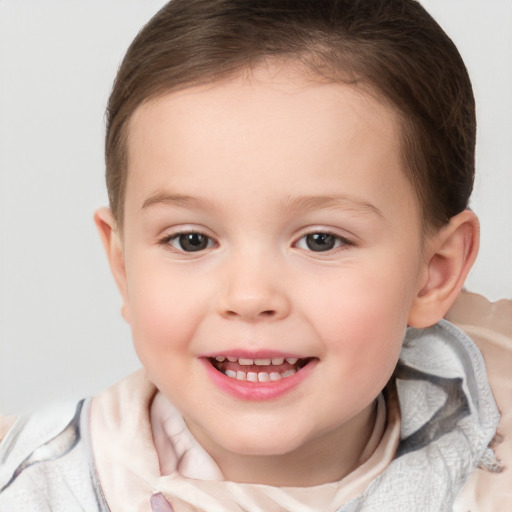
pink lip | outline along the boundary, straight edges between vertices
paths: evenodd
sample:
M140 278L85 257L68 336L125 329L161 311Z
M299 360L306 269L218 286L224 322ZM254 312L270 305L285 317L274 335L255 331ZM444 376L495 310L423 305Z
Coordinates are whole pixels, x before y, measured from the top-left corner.
M260 401L276 399L289 392L298 386L311 374L318 361L317 359L313 359L305 366L293 375L277 381L263 382L257 382L241 381L227 376L213 367L208 358L200 358L208 374L214 384L223 391L241 400ZM256 356L252 353L246 353L248 358L265 358L260 355ZM283 357L283 355L276 355L270 356L267 351L264 357ZM234 357L244 357L238 351Z

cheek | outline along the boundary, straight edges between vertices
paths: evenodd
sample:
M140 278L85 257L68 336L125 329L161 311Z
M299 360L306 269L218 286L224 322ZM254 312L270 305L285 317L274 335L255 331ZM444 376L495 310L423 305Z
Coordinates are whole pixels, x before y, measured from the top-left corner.
M328 335L333 349L342 355L342 361L349 371L359 370L361 365L377 368L381 367L386 374L395 366L406 329L406 315L397 313L397 309L382 307L382 303L377 299L358 302L354 297L352 300L339 304L341 309L337 309L330 324Z
M359 273L349 270L343 276L330 282L328 288L313 290L307 294L310 311L317 317L316 324L326 328L345 337L342 333L347 333L346 340L366 338L368 333L375 332L401 331L406 325L409 310L413 301L413 290L405 277L400 283L386 276L379 276L364 272Z
M340 370L353 377L362 386L369 384L368 377L372 377L380 385L384 385L395 367L400 351L406 328L409 309L413 299L412 287L407 279L397 282L391 275L379 275L379 272L358 272L353 271L338 282L332 282L328 293L324 295L316 294L310 302L310 312L314 317L314 323L323 341L325 352L335 354Z
M162 269L147 265L143 274L132 273L128 284L129 308L130 323L135 347L142 361L145 354L159 357L174 356L177 350L187 346L188 341L192 338L195 327L195 319L200 309L199 302L192 292L194 288L184 289L185 284Z

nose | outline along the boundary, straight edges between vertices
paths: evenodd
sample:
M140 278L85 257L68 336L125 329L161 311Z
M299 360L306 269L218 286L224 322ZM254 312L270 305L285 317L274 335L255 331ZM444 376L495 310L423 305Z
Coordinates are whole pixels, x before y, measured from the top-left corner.
M236 318L248 321L267 321L285 318L290 312L291 304L286 283L275 262L270 262L269 258L252 256L245 258L240 255L228 264L223 277L222 292L218 305L220 314L227 318Z

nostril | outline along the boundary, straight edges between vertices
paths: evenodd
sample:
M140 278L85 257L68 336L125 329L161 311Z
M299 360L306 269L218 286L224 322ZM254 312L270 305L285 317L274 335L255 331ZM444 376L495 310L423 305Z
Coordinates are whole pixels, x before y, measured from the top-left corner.
M233 318L234 317L242 317L249 316L253 318L269 318L273 317L277 314L276 310L272 310L268 309L270 310L264 310L259 312L254 315L250 315L231 310L228 310L224 312L225 316Z

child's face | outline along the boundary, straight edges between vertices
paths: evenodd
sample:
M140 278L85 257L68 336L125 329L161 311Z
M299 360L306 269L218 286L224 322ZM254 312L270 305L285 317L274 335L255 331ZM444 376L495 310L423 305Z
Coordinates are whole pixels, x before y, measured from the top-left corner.
M128 173L123 238L126 277L121 287L137 353L156 386L179 408L193 433L218 461L233 454L281 455L314 446L328 448L331 443L351 443L368 432L373 402L391 376L398 357L411 306L423 287L427 267L422 259L420 221L415 196L401 166L397 120L392 110L350 86L308 82L290 69L277 70L257 69L249 77L169 94L138 109L130 124ZM223 358L262 360L249 367ZM262 383L247 382L259 372ZM304 367L294 374L296 357ZM280 364L283 358L293 358L291 363Z

